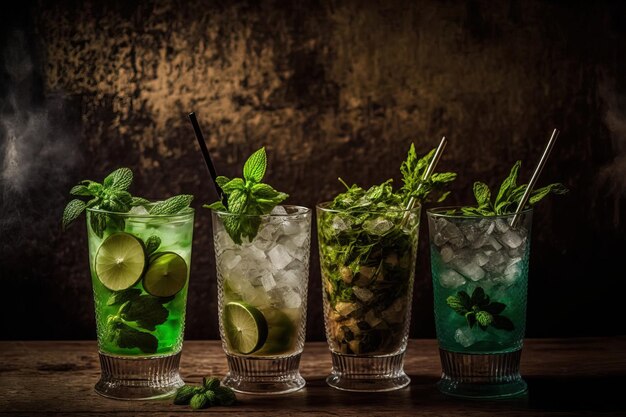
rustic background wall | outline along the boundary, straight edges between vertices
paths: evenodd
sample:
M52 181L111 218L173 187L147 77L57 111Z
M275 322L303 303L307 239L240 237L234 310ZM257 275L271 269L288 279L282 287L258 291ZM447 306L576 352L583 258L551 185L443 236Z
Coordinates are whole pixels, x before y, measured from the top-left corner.
M422 154L436 145L444 133L451 141L440 168L459 172L449 204L470 203L472 181L480 179L493 185L504 177L515 160L524 160L522 176L527 180L553 127L559 127L563 133L540 182L563 181L572 191L565 197L548 199L537 207L533 234L528 335L535 337L624 333L622 306L616 300L624 277L618 264L626 248L626 8L618 2L499 1L314 1L225 2L191 1L23 2L3 12L0 78L0 274L3 302L2 339L71 339L96 337L85 231L82 224L61 234L60 219L70 186L84 178L98 179L118 166L132 167L136 174L135 192L156 198L182 192L195 194L197 212L186 336L190 339L217 339L215 275L209 212L200 205L215 199L185 114L193 110L199 115L219 172L236 176L246 155L265 144L270 158L268 178L277 188L291 193L290 202L312 207L342 190L337 177L366 186L399 176L398 168L412 140ZM434 337L427 233L424 223L417 269L411 337ZM323 340L319 268L314 240L310 282L308 339Z

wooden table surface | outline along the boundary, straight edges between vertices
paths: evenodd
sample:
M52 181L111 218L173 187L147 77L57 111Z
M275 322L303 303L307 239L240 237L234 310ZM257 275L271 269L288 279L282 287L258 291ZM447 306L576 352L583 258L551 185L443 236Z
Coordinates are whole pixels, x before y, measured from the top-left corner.
M410 386L399 391L384 393L351 393L338 391L327 386L324 380L330 368L330 357L326 343L307 343L302 357L301 372L307 381L307 386L299 392L281 396L251 396L238 394L238 404L232 407L216 407L196 412L185 406L174 406L170 400L154 401L115 401L98 396L92 389L100 374L95 342L0 342L0 415L39 415L96 416L100 415L160 417L192 412L219 415L276 416L405 416L413 415L436 416L473 416L626 415L626 395L624 391L626 374L626 337L610 338L556 339L527 340L522 354L522 372L529 385L529 394L523 398L494 401L470 401L448 398L440 394L434 386L441 371L435 340L410 340L404 367L412 380ZM226 361L218 341L187 341L184 347L181 365L181 374L187 383L199 383L204 375L225 375Z

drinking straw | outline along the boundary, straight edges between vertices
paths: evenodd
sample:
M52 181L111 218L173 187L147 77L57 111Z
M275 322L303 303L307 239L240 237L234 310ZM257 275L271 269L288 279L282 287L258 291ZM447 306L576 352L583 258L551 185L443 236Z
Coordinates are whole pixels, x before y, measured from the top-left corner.
M447 144L447 140L445 136L443 136L440 143L437 148L433 157L422 178L422 182L417 186L416 192L419 191L423 184L425 182L429 179L433 172L440 159ZM411 197L407 205L406 211L404 217L402 221L402 225L404 225L408 219L410 210L412 210L415 204L415 198Z
M515 227L519 220L521 211L523 210L537 181L559 134L559 130L555 128L553 131L544 151L534 172L519 203L515 213L511 222L511 226Z
M227 208L227 200L221 188L216 181L217 175L216 171L206 144L205 139L202 133L198 122L196 117L195 112L190 112L188 116L192 124L198 144L199 144L201 151L207 167L215 189L219 197L226 208Z

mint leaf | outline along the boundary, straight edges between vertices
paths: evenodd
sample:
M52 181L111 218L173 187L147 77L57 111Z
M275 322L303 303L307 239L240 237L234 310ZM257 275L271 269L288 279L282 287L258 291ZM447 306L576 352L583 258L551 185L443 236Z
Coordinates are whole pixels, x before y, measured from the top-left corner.
M458 296L449 296L446 300L447 305L460 315L464 315L466 314L468 310Z
M188 207L193 199L193 195L179 195L177 196L171 197L164 201L159 202L155 204L150 208L149 213L152 215L171 215L175 214Z
M491 302L491 303L483 307L482 309L494 315L500 314L506 307L506 305L502 303L498 302Z
M154 331L157 325L164 323L168 316L169 312L155 296L143 295L142 296L127 303L121 308L119 314L121 318L128 322L135 322L141 327L147 330Z
M84 185L76 185L70 190L70 194L72 195L79 196L92 196L92 194L88 187Z
M210 406L209 399L203 394L205 393L198 393L194 395L193 395L190 401L190 405L192 409L202 409L207 408Z
M188 405L192 397L196 394L200 393L199 387L188 385L186 385L179 388L176 392L173 403L176 405Z
M104 213L90 212L90 225L93 232L95 234L102 239L106 226L106 216Z
M147 239L145 243L146 247L146 254L149 255L155 252L161 244L161 238L155 235L152 235Z
M216 201L216 202L209 204L204 204L203 207L206 208L210 209L214 211L227 212L227 210L222 201Z
M532 205L538 202L551 193L558 194L564 194L569 191L563 184L559 183L555 183L532 191L529 200L529 204Z
M476 287L472 294L471 298L470 303L473 306L479 306L484 303L487 299L484 291L482 287Z
M428 180L423 180L424 174L435 153L436 149L433 149L421 158L418 158L414 144L411 144L407 155L407 159L401 164L400 170L403 177L403 187L399 190L405 204L412 198L420 202L429 201L435 201L440 202L444 200L449 193L441 190L456 178L456 174L451 172L441 173L433 173ZM433 198L429 195L433 192L440 196Z
M218 401L216 393L212 390L207 390L204 394L208 400L208 401L211 406L215 405L219 405L219 401Z
M271 200L276 198L283 194L275 190L274 188L267 184L261 183L253 185L251 190L253 195L258 199L267 199Z
M122 291L114 292L109 298L107 302L108 307L109 306L123 304L129 301L137 299L141 294L141 289L131 288Z
M226 406L230 406L236 402L236 398L235 394L231 388L223 386L219 386L214 391L216 395L218 401L220 405Z
M498 315L494 315L493 317L493 321L491 324L494 328L507 331L513 331L515 327L512 321L506 317L504 316Z
M491 208L491 193L488 186L481 182L478 181L474 183L473 190L475 198L478 204L479 208Z
M204 377L203 380L203 386L208 390L213 390L218 387L220 386L220 379L216 377Z
M481 326L486 328L488 326L493 322L493 317L489 312L485 311L477 311L475 315L477 321Z
M226 183L230 182L230 179L224 176L218 176L216 179L216 181L219 187L222 188L223 188Z
M509 198L512 192L516 187L518 175L519 170L521 166L521 162L519 159L514 165L511 170L508 177L503 181L499 189L496 199L495 203L496 207L500 204L505 202L510 201Z
M131 200L130 204L132 207L141 206L145 206L151 203L149 200L141 197L132 197Z
M127 349L137 348L147 354L151 354L156 353L158 346L158 341L156 337L150 333L139 331L124 323L120 322L116 322L114 325L114 334L113 341L121 348L129 348Z
M239 178L235 178L221 186L223 192L228 194L231 193L236 190L241 190L245 189L245 184L243 179Z
M264 146L251 155L245 163L243 169L243 175L246 182L254 182L258 183L262 180L265 174L267 165L267 159L265 150Z
M129 188L131 184L133 179L133 175L132 171L128 168L118 168L106 177L103 182L104 187L111 188L117 190L125 191Z
M65 229L75 220L80 216L85 209L85 204L82 200L74 199L67 204L64 210L63 214L62 225L63 229Z

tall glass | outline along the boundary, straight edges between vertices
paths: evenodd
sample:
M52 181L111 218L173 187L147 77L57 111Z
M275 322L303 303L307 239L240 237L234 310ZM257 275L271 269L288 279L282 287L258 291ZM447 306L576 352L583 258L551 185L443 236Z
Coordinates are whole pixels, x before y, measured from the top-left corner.
M157 215L109 212L87 208L87 223L90 265L94 297L99 351L101 366L101 377L95 387L96 392L106 397L121 399L150 399L169 396L184 383L179 374L179 364L182 348L193 231L194 211L190 208L183 213L174 215Z
M351 391L387 391L399 389L409 384L410 380L403 370L403 360L408 339L421 207L417 206L411 210L387 210L383 212L372 212L362 211L357 214L328 209L328 202L317 205L317 222L323 292L324 313L327 339L331 351L333 368L326 382L334 388Z
M429 223L436 331L439 343L443 374L438 386L443 393L454 396L476 398L494 398L515 396L524 393L528 387L519 374L519 367L525 327L532 209L523 210L516 225L511 226L513 215L506 215L487 217L448 214L455 208L439 208L426 211Z
M229 372L222 382L236 391L254 394L279 394L297 391L306 384L299 372L300 355L304 347L310 246L311 210L303 206L277 206L270 215L254 216L243 216L220 212L212 212L218 286L218 312L221 341L228 360ZM241 243L235 243L228 232L226 227L258 227L258 232L251 242L245 236Z

